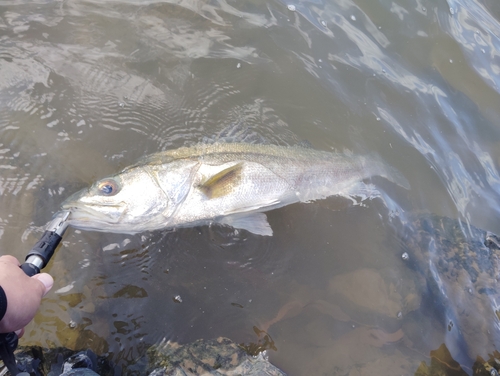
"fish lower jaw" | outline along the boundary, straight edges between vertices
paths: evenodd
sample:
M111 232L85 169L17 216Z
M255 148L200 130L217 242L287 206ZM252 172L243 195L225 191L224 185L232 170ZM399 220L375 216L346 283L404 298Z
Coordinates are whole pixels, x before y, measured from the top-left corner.
M153 231L158 229L162 229L170 226L165 226L165 222L164 218L153 218L145 219L141 221L137 220L128 220L124 218L122 213L115 218L98 213L79 209L71 213L68 222L70 226L76 229L92 231L116 233L131 234L131 235L147 231Z
M73 224L79 223L82 224L81 227L85 224L91 225L95 226L108 225L116 226L119 222L121 218L122 214L116 216L111 216L95 211L82 210L74 207L64 207L63 205L63 210L70 210L70 215L68 219L68 222L75 227L77 226Z
M78 217L76 218L70 218L68 221L70 226L74 228L79 230L92 231L105 232L118 233L122 233L135 234L143 231L139 229L134 229L127 225L123 226L118 223L109 221L96 220L95 218Z

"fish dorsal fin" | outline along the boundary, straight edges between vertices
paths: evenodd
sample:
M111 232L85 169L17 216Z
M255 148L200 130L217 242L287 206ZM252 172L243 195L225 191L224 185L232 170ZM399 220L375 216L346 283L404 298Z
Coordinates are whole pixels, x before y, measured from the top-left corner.
M245 214L236 214L223 217L218 219L217 222L221 224L228 225L239 229L243 229L255 234L263 236L272 236L273 232L267 220L267 216L263 213L249 213Z
M210 177L197 187L210 199L221 197L226 195L232 192L235 187L240 183L241 179L241 173L243 165L243 161L225 169Z

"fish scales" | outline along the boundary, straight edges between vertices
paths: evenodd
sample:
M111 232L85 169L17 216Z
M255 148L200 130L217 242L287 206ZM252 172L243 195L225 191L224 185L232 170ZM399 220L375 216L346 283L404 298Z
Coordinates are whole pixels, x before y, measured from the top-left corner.
M271 145L223 144L199 145L190 148L186 147L169 151L158 153L146 158L141 164L153 163L158 164L169 163L178 159L196 160L200 159L209 164L215 164L226 163L243 158L247 161L265 165L277 175L289 182L291 189L300 190L313 184L326 186L326 192L339 188L332 185L343 182L343 186L349 186L352 178L357 181L369 177L372 173L364 168L365 157L353 157L340 154L336 154L297 147L282 147ZM311 200L317 199L313 192Z
M244 229L260 235L272 235L272 231L263 212L297 202L307 202L335 195L369 198L377 196L377 190L362 181L375 175L379 175L405 187L408 183L397 171L372 156L353 156L297 147L235 143L219 143L215 144L204 144L156 153L146 157L116 175L101 180L88 189L78 192L63 203L63 208L73 211L69 223L78 228L104 231L133 233L164 228L195 226L214 222Z

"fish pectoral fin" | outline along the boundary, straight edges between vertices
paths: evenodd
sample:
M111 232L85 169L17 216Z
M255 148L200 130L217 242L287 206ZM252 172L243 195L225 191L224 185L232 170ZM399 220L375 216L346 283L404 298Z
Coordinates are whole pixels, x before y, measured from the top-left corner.
M210 199L224 196L232 192L235 187L240 183L241 179L241 172L243 165L243 161L225 169L210 177L197 187L199 189Z
M218 219L217 222L221 224L228 225L235 228L243 229L255 234L265 236L272 236L273 232L267 220L267 216L262 213L248 213L250 214L232 215L226 216Z

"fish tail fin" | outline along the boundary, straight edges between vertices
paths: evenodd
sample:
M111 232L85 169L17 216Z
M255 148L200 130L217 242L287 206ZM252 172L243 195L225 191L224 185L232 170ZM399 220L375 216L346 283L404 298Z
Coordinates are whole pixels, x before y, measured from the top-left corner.
M380 176L394 183L407 190L409 190L410 186L409 182L403 174L397 169L389 165L382 160L379 156L375 155L367 155L365 161L365 163L370 171L370 169L374 172L373 175Z

